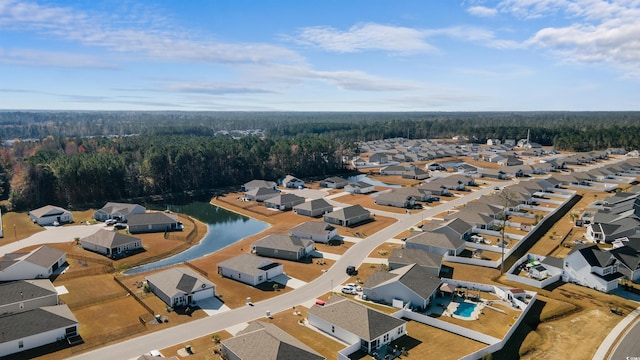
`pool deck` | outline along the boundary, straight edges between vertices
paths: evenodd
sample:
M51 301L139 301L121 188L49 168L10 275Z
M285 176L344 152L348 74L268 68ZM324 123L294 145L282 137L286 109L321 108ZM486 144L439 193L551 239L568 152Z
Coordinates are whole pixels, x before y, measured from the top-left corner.
M475 302L466 300L462 301L465 303L475 305L475 307L471 313L469 317L459 315L454 313L460 305L460 302L456 301L451 301L442 315L453 317L458 319L470 321L473 320L478 320L479 316L482 312L485 305L484 301L481 298L480 301Z

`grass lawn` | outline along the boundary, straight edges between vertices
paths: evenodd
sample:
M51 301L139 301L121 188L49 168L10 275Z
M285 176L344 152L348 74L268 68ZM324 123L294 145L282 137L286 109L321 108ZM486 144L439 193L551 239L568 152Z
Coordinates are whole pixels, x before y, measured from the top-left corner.
M387 206L379 205L375 203L375 199L369 194L348 194L332 199L342 203L353 205L360 205L366 208L371 209L375 212L377 210L394 213L401 214L406 214L406 208L399 208L391 206Z
M190 345L193 353L187 357L191 360L220 360L219 356L214 354L214 349L220 349L221 345L213 341L212 334L211 335L190 340L189 342L179 344L160 350L161 353L166 357L177 356L179 359L183 357L178 354L178 350L184 350L186 345ZM232 337L232 335L226 331L221 331L216 333L221 341Z
M8 244L18 240L21 240L46 229L32 222L27 213L8 212L3 214L2 215L2 222L4 234L4 238L0 238L0 246Z
M388 242L384 242L370 253L368 257L377 258L388 258L393 250L398 248L402 248L402 244Z

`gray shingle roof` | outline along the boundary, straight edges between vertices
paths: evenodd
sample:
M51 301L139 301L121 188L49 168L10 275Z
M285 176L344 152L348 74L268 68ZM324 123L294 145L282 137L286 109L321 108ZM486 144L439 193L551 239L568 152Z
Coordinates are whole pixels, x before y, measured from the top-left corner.
M408 265L414 263L415 263L421 266L429 267L440 268L443 256L438 254L429 252L419 249L395 248L392 252L388 259L388 263L395 263Z
M30 214L34 216L39 218L45 216L54 216L64 214L62 213L68 212L66 209L59 207L51 205L46 205L46 206L30 211Z
M6 316L0 317L0 331L3 335L2 342L7 342L24 338L45 332L61 328L77 325L77 320L66 305L51 306L43 307Z
M360 205L352 205L354 206L349 206L332 212L324 216L330 216L328 217L344 220L355 218L365 214L369 214L371 213Z
M20 301L34 299L55 294L57 293L55 288L49 280L41 279L35 280L27 280L13 281L0 284L0 305L12 304Z
M269 259L258 256L247 254L242 254L240 255L217 264L219 267L223 267L244 273L251 275L256 275L262 271L260 268L265 264L279 264L274 262Z
M318 354L312 349L291 335L276 326L272 324L261 322L254 322L240 332L233 338L222 341L223 346L243 360L260 360L267 359L290 360L306 359L313 360L324 360L325 358Z
M324 235L331 231L332 231L336 228L331 225L323 222L309 221L298 225L290 229L291 232L300 232L314 234L319 234Z
M175 223L178 221L176 215L163 212L148 212L150 213L138 214L133 214L129 216L128 223L130 226L145 225L151 224L152 225L166 224L171 223Z
M127 244L138 241L141 241L141 239L118 232L114 231L110 231L105 229L100 229L95 233L93 234L81 239L82 242L86 242L91 244L95 244L102 247L111 248Z
M41 246L30 253L24 260L33 264L41 266L46 268L50 267L66 254L64 252L53 247L45 246Z
M370 341L379 337L386 333L391 331L406 323L406 321L398 319L338 295L334 295L330 299L324 306L314 305L309 309L308 313L323 319L328 322L348 331L367 341Z
M212 282L188 268L184 267L178 267L169 269L147 276L146 279L153 284L156 288L160 289L163 293L172 297L180 293L190 293L204 288L208 288L216 286Z
M270 234L265 237L260 239L253 244L254 246L258 247L281 250L282 251L292 251L296 252L302 249L306 248L310 246L314 243L312 240L304 239L300 239L299 237L279 234Z
M294 209L300 209L310 211L321 209L333 209L333 206L324 199L320 198L321 199L317 199L311 200L295 206Z

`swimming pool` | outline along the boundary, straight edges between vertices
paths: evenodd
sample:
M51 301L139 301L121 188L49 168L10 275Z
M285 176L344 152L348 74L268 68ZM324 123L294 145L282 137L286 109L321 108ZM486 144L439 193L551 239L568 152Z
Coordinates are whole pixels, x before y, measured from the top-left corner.
M470 303L466 302L460 302L458 306L454 313L454 314L459 316L464 317L470 318L477 305L477 304Z

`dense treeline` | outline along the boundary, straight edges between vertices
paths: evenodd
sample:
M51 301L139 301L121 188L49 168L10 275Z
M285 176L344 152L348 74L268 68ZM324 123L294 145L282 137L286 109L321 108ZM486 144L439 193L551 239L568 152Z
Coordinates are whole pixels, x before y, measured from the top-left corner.
M209 189L241 184L255 178L276 179L290 173L302 177L324 174L333 174L343 171L342 156L345 149L331 141L317 137L303 136L264 139L253 136L240 138L176 135L172 136L136 136L116 138L98 138L57 140L50 136L40 143L18 141L14 143L14 153L21 152L25 160L13 162L9 202L13 209L29 209L45 204L58 204L71 207L97 203L102 201L143 196L153 194L177 193L197 189Z
M343 171L343 156L356 154L355 142L395 137L418 138L439 138L463 135L473 142L483 143L489 138L518 140L526 137L529 130L533 141L545 145L553 145L559 150L585 151L613 147L640 149L640 112L542 112L428 113L330 113L296 112L39 112L0 111L0 138L12 141L9 147L0 148L0 199L9 199L9 206L18 209L28 209L50 203L66 206L80 206L110 200L237 185L254 178L276 179L290 173L301 177L325 175ZM245 136L239 132L220 135L221 130L250 130L261 129L264 136Z

